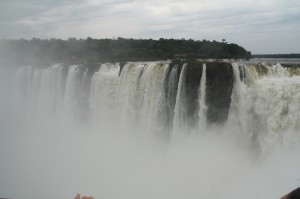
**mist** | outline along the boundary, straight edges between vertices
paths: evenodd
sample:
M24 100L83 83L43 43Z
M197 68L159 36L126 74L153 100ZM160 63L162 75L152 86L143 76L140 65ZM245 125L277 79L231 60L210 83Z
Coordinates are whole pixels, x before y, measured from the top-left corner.
M64 69L57 65L46 68L32 68L27 66L22 68L2 67L0 75L0 156L1 160L0 173L0 198L74 198L76 194L91 195L96 198L116 199L121 198L177 199L188 198L251 198L264 199L279 198L299 185L300 177L299 136L298 125L299 117L292 121L285 120L289 125L296 124L295 129L281 128L279 133L268 134L269 129L259 128L259 133L266 136L257 136L264 141L253 143L232 122L234 113L232 104L228 121L224 124L215 124L205 127L188 127L173 125L177 128L163 136L159 133L166 131L156 119L156 112L151 112L153 107L164 106L161 100L149 100L145 106L144 101L139 103L138 89L134 86L144 81L144 96L164 96L160 94L168 64L147 63L142 73L140 63L126 65L119 77L118 65L103 65L98 72L91 75L90 80L84 81L84 71L78 66L69 66L65 78L62 78ZM299 95L299 78L295 77L288 86L294 85L293 90ZM83 87L79 87L78 82L88 82L91 86L87 94ZM249 86L248 94L254 95L255 86ZM128 82L120 85L120 78L128 78ZM135 114L141 108L140 120ZM127 91L116 89L126 85ZM241 85L239 92L242 95L245 88ZM123 97L121 102L117 102L116 96ZM299 99L291 97L289 104ZM155 68L162 73L152 73ZM287 111L286 117L294 113ZM140 82L134 80L139 75ZM147 85L155 80L156 84ZM119 93L129 92L126 96ZM258 80L256 86L262 85ZM247 132L255 126L250 126ZM263 85L270 85L264 81ZM59 81L63 86L59 86Z

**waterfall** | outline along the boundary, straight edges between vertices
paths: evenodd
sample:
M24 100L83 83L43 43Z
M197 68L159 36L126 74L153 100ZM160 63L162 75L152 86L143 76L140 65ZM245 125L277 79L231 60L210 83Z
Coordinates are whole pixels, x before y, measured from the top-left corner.
M300 122L299 118L300 106L299 102L300 100L300 77L278 77L276 73L275 76L267 76L260 79L256 81L253 87L251 94L251 101L252 107L254 114L249 115L255 123L252 123L251 126L257 128L256 131L257 140L259 144L262 148L266 148L270 145L276 145L278 140L284 140L289 137L294 133L299 132L299 127ZM299 140L299 136L295 136L295 140ZM288 139L288 140L293 142L292 140Z
M287 68L282 67L280 63L279 65L279 63L275 65L269 66L265 63L262 64L267 67L268 71L268 76L271 76L284 77L289 75L289 73L287 69Z
M91 119L94 124L104 125L111 125L117 116L115 112L116 88L117 90L120 67L119 64L111 64L107 63L100 66L99 71L94 73L91 83L91 89L89 102L89 106L91 117Z
M117 107L118 107L120 123L121 127L135 127L138 123L138 119L139 119L138 115L140 108L141 104L136 102L138 102L140 97L139 92L139 85L140 79L144 69L144 64L142 63L127 63L123 68L119 79L117 91Z
M199 119L199 123L200 129L203 128L205 128L206 122L207 107L206 102L206 64L203 64L203 67L202 72L200 85L198 94L199 102L199 111L198 115Z
M140 125L144 128L146 132L150 132L155 131L156 127L155 121L156 121L157 114L157 110L159 105L159 97L161 94L161 86L163 82L163 80L165 69L163 69L167 66L160 64L158 64L154 62L155 63L150 63L146 64L145 68L141 77L141 80L139 86L139 92L141 97L140 99L141 109L139 117L140 119Z
M169 83L169 79L170 71L171 68L169 64L164 64L163 67L163 76L161 84L161 86L157 101L157 105L155 108L156 115L155 122L157 125L155 130L158 134L166 136L169 136L170 131L171 127L169 126L170 124L170 113L168 107L168 98L172 96L168 96L168 91L170 88L168 87Z
M72 65L68 67L67 73L63 73L64 69L63 64L56 64L49 67L38 67L24 66L19 68L15 73L11 103L21 110L22 114L27 114L39 118L64 118L70 121L85 121L96 126L104 126L118 131L125 129L143 134L169 135L183 131L188 131L193 128L190 121L198 121L198 125L201 131L205 131L207 122L212 121L217 123L225 118L224 130L234 136L240 137L241 141L255 146L261 150L275 144L279 141L286 142L289 136L299 129L299 81L300 69L296 67L284 67L280 64L270 65L266 63L256 64L237 63L225 64L203 63L192 70L188 70L189 65L185 64L181 66L158 62L130 62L125 64L121 72L119 64L106 63L101 65L99 70L89 75L89 69L79 65ZM228 116L224 115L226 111L224 94L231 96L230 101ZM197 95L190 95L192 90L188 86L195 85L193 81L198 81ZM218 88L224 83L231 80L230 75L232 75L233 85L229 83L223 84L233 88ZM1 74L2 82L1 87L3 96L5 74ZM192 71L196 72L202 68L201 72L194 76L189 76ZM194 102L196 99L197 107L191 107ZM222 73L217 72L223 67ZM193 108L197 110L194 115ZM209 112L210 121L207 118ZM224 78L225 72L228 77Z
M269 72L258 78L257 73L252 67L243 66L246 70L245 82L241 81L240 76L239 66L237 63L233 63L233 70L235 79L232 93L229 118L227 124L230 128L234 127L237 134L242 133L244 138L246 138L249 143L252 139L254 145L262 152L273 148L277 145L279 140L283 141L292 134L299 130L299 114L300 108L299 101L300 85L299 76L290 76L288 70L279 65L271 66L264 64L264 66Z
M169 61L150 62L101 63L97 65L83 64L75 65L57 64L45 66L25 66L0 68L0 156L1 160L0 179L0 191L6 198L52 198L58 196L68 199L81 190L97 198L154 198L237 198L244 194L248 198L277 198L298 185L300 161L299 155L300 131L300 67L281 64L257 63L242 61L236 63L199 61L188 64L175 64ZM244 187L252 187L246 193ZM218 192L211 191L218 187ZM24 179L28 182L24 187Z
M178 132L179 129L180 131L185 128L185 121L187 120L186 116L187 117L185 105L185 97L186 95L185 90L186 74L187 68L187 64L184 64L181 71L178 84L178 89L176 97L176 102L174 112L174 122L173 124L174 128L174 132Z
M236 132L244 134L251 140L252 136L247 129L247 105L245 100L247 93L247 89L245 84L241 81L240 74L240 68L244 69L243 65L241 67L236 63L232 63L234 79L234 82L232 91L230 108L228 121L227 124L228 125L234 128L236 128L235 130Z
M61 65L57 64L45 69L39 69L34 72L34 82L33 80L34 85L32 89L35 90L33 95L38 94L33 98L36 98L37 110L37 117L43 113L45 117L53 117L58 115L62 113L61 111L63 98L62 87L61 88L62 80L62 72L63 68Z
M173 125L174 111L176 102L176 98L178 86L178 65L177 65L173 67L169 76L168 86L167 97L167 101L166 103L169 116L169 120L168 125L169 123L172 127Z
M15 90L17 97L15 98L19 99L23 99L23 103L26 103L30 95L30 91L32 80L32 67L28 66L23 66L25 67L21 67L17 72L16 79L16 86Z
M75 119L79 115L78 111L79 101L79 95L80 89L79 91L82 82L81 81L81 76L80 69L78 65L71 65L68 70L68 73L66 83L64 101L64 113L66 118L70 118Z

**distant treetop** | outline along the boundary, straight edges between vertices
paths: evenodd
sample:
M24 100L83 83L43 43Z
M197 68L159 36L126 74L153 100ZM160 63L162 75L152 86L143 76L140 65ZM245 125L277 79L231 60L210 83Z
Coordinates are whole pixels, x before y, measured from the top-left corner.
M89 37L86 39L82 39L70 38L66 40L58 39L43 39L33 38L30 40L21 39L15 40L0 40L0 58L15 62L22 64L30 64L38 62L68 62L80 64L80 63L93 62L115 62L138 61L143 61L162 60L178 58L198 58L205 59L209 58L216 59L249 59L251 56L251 52L247 51L242 47L233 43L227 43L225 39L220 42L216 41L184 39L168 39L160 38L159 40L149 39L138 39L117 37L117 39L94 39Z

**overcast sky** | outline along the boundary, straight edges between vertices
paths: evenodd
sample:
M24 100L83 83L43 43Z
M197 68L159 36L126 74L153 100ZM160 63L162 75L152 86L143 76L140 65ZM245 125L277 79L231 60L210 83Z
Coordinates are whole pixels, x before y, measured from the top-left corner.
M300 53L300 0L0 0L0 38L24 38L29 39L33 37L44 38L59 38L66 39L70 37L85 38L89 37L96 38L113 38L117 37L132 38L180 38L200 40L204 39L220 41L225 38L229 43L237 43L253 53Z

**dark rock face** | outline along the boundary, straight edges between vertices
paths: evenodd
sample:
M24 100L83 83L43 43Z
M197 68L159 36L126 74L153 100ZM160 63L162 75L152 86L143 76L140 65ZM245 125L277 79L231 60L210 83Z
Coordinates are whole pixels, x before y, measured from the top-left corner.
M161 116L159 116L158 120L163 121L164 124L166 124L171 127L172 125L173 127L174 111L176 101L176 97L178 89L178 84L181 71L182 67L182 64L171 65L171 67L169 67L164 84L165 85L163 94L164 94L165 105L165 109L161 111L165 113L161 113L158 115L164 115L164 119L163 120ZM171 71L173 70L177 72L173 73L173 74L175 76L171 77Z
M207 120L209 124L222 124L227 120L231 101L231 96L234 78L233 75L232 67L230 63L214 62L206 63L207 66L206 71L207 76L206 89L206 102L208 106L207 115Z
M206 103L208 108L206 117L208 124L220 124L225 123L228 117L231 100L231 96L234 78L233 75L232 65L230 63L220 62L207 62L206 65ZM199 89L202 76L203 66L203 62L192 61L187 63L185 89L185 105L187 113L188 121L188 126L193 127L197 125L199 108L199 100L200 96Z
M202 73L203 67L203 63L188 63L187 68L186 87L186 100L187 104L186 104L188 119L189 117L188 124L190 126L195 126L198 119L199 102L198 101L199 98L198 93L201 80Z

